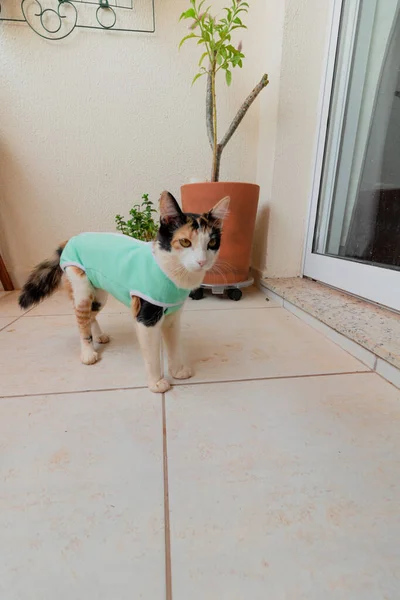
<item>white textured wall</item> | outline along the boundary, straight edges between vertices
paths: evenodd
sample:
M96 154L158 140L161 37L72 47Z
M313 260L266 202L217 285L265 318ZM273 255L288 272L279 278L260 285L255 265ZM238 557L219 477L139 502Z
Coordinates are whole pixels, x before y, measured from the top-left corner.
M204 80L190 88L199 49L192 43L178 54L177 45L186 29L186 24L177 24L178 15L188 6L188 0L156 0L157 31L155 35L110 33L101 31L78 31L62 42L49 42L40 38L25 25L1 24L0 51L0 247L16 283L21 283L30 268L50 253L58 242L82 230L113 230L115 212L125 213L143 192L149 192L154 201L165 187L177 195L181 184L193 178L207 178L210 170L210 153L204 127ZM235 70L232 88L227 92L225 84L220 86L220 106L224 128L240 104L270 64L268 56L262 53L273 38L280 48L279 31L272 11L280 2L269 0L253 2L248 19L249 30L242 35L247 61L243 71ZM221 176L225 179L255 181L257 174L259 102L250 111L224 155ZM271 86L262 94L269 94L277 101L278 77L272 78ZM274 137L265 158L270 173ZM277 109L269 105L269 119L273 119ZM275 74L279 62L273 52ZM265 115L263 129L269 133Z
M253 267L259 272L264 271L266 262L267 245L270 208L273 201L271 193L272 189L275 155L278 115L281 69L281 64L285 2L281 0L270 0L264 4L266 12L263 20L259 22L260 59L265 66L264 70L269 74L270 84L260 98L259 143L258 149L257 182L260 186L260 201L255 234L252 262Z
M301 266L308 208L310 198L315 148L321 81L325 66L325 51L327 39L327 27L331 0L286 0L284 9L283 40L275 154L271 195L268 202L266 253L265 262L261 267L263 274L269 277L298 276L301 272Z

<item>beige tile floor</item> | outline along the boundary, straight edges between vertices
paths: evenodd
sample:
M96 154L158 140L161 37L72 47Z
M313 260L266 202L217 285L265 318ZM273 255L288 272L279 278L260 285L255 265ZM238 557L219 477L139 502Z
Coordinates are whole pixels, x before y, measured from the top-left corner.
M112 338L99 363L90 367L79 364L78 340L68 300L59 294L21 316L14 293L0 295L0 597L9 600L56 599L115 600L142 598L149 600L266 600L369 600L398 599L400 586L400 483L400 392L323 336L253 289L238 303L215 297L188 303L184 317L184 340L196 372L191 382L178 384L162 398L146 391L143 367L127 309L112 301L99 318Z

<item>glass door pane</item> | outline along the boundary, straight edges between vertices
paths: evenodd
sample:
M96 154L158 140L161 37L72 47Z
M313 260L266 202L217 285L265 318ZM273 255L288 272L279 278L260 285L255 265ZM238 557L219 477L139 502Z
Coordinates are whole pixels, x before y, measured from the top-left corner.
M377 266L387 269L400 270L400 0L344 0L343 4L332 96L330 109L316 225L313 246L314 253Z

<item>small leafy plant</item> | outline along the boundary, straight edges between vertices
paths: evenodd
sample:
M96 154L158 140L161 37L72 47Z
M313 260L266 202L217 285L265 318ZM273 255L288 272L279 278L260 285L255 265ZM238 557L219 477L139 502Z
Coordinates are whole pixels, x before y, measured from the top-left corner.
M125 221L123 216L117 214L115 217L116 229L124 234L146 242L155 239L158 230L158 226L153 217L153 213L157 212L154 208L153 204L149 199L149 194L142 194L142 204L135 204L129 212L131 219Z
M260 81L246 99L238 111L224 137L218 143L217 127L216 77L219 71L224 71L227 85L231 85L232 77L232 69L236 67L242 68L244 56L241 41L235 47L232 43L232 34L235 30L248 28L242 23L242 17L248 12L249 4L241 0L231 0L231 4L223 9L225 13L223 17L218 19L210 14L211 5L206 10L202 10L206 0L190 0L191 7L180 15L180 20L189 18L192 22L189 26L190 33L181 40L179 48L189 39L198 39L197 44L202 47L202 53L198 65L199 71L193 79L193 83L203 75L207 75L206 109L206 121L208 138L213 154L211 181L219 181L219 176L221 156L224 149L257 96L269 83L268 75L264 74ZM208 62L208 66L204 66L204 61Z

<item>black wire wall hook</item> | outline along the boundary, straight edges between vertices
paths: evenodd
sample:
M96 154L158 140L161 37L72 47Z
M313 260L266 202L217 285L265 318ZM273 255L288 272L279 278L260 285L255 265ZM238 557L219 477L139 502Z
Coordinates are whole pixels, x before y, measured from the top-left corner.
M9 22L26 22L30 28L42 38L50 40L60 40L69 36L76 28L126 32L145 33L154 34L156 29L155 18L155 0L148 0L150 23L149 28L127 27L126 22L130 15L134 18L136 14L133 0L119 0L21 0L21 8L22 18L14 17L9 11L14 10L15 6L5 2L3 11L2 0L0 0L0 21ZM104 18L106 11L109 15L108 24ZM94 24L87 23L88 19L96 22Z

